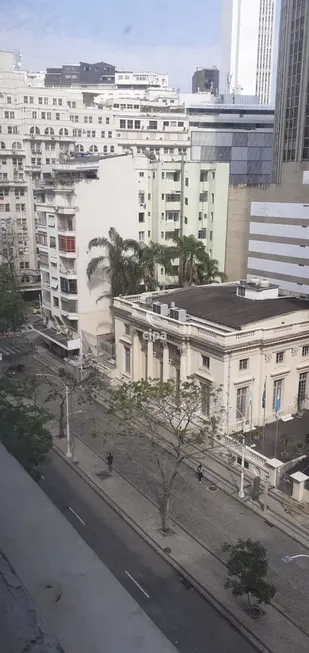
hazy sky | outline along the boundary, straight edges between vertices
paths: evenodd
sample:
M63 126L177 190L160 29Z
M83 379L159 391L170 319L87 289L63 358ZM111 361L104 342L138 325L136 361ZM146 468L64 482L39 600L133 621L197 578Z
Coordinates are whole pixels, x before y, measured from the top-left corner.
M219 65L219 47L221 16L221 0L131 0L1 0L0 5L0 46L2 50L18 50L23 54L22 67L31 70L43 70L48 66L56 66L66 63L76 63L80 60L95 62L103 59L121 69L150 70L169 73L171 84L184 90L190 90L192 72L199 66Z

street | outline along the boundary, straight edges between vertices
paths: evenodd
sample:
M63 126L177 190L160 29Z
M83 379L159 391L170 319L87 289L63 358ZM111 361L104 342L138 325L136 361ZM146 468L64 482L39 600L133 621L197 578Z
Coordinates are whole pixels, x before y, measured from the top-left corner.
M116 513L97 494L71 467L56 454L52 452L43 468L40 486L67 519L148 615L181 653L256 653L256 649L250 644L196 591L185 586L176 571L158 554Z

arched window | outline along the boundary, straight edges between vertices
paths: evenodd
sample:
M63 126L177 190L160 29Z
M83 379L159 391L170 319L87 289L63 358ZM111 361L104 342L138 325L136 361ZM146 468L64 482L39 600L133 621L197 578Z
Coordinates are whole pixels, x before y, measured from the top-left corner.
M92 153L97 153L98 151L98 146L96 145L91 145L89 149L89 152Z
M45 135L54 135L54 129L50 127L47 127L44 132Z
M13 142L12 147L13 150L21 150L22 148L22 146L20 142Z
M0 143L0 149L6 149L5 143L2 141Z
M75 148L77 150L75 151L80 153L84 152L84 146L80 144L77 144Z
M64 136L62 135L68 136L69 134L69 130L66 128L61 128L59 131L59 135Z
M107 153L107 148L106 144L103 148L103 152L106 153Z
M113 152L114 154L115 149L114 146L111 146L110 150L112 154Z
M30 129L30 134L35 135L33 134L38 135L40 134L40 131L38 127L36 126L32 126Z

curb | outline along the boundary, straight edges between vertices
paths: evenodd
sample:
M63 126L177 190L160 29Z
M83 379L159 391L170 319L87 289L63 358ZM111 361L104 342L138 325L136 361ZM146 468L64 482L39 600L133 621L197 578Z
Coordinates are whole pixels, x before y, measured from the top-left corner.
M70 461L55 444L53 449L57 455L69 465L83 480L87 482L98 495L125 521L149 544L170 564L171 564L178 573L191 583L194 588L228 621L261 653L274 653L274 651L268 647L245 626L230 610L226 608L217 600L215 596L211 593L203 586L173 558L165 553L162 547L145 532L135 520L134 520L124 511L91 479L80 468Z

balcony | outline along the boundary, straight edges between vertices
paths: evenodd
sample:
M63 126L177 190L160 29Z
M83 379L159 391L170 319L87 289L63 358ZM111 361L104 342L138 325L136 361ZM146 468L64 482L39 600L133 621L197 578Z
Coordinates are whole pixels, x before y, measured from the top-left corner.
M56 214L57 213L64 215L67 215L72 216L70 215L75 215L76 209L75 211L75 207L62 206L59 206L55 207Z
M74 236L75 232L75 226L72 224L64 224L66 223L60 224L62 223L58 221L58 225L57 227L58 231L62 233L66 233L66 235L70 235Z
M72 267L73 268L65 268L62 266L60 266L60 274L66 277L66 278L70 278L75 279L77 275L77 274L76 270Z

